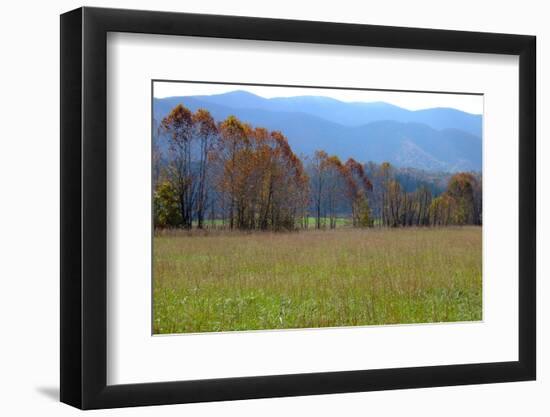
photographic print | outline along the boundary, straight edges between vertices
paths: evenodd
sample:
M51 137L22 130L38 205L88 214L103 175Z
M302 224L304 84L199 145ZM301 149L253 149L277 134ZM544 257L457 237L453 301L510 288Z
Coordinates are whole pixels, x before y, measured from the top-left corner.
M482 155L483 95L472 93L430 92L153 80L152 89L153 334L169 334L478 321L482 320Z

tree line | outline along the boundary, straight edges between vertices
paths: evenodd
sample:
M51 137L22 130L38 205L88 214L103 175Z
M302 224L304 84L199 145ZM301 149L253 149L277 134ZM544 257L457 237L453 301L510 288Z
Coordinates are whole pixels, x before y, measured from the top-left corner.
M376 164L363 164L350 157L346 162L319 149L311 157L300 157L294 153L283 133L253 126L231 115L218 123L207 110L201 109L193 112L181 104L173 108L170 113L155 124L153 143L153 204L154 226L158 228L195 228L215 227L243 230L289 230L313 228L335 228L342 221L354 227L432 226L458 224L481 224L481 177L472 173L458 173L451 177L445 190L437 195L424 184L411 191L400 183L396 169L388 163Z

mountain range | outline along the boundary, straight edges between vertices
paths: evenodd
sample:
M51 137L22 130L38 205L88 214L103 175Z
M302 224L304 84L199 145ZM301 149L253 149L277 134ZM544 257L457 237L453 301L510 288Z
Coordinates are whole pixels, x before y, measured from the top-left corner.
M433 171L481 171L482 161L482 117L450 108L435 108L412 111L384 102L343 102L332 98L316 96L302 96L268 99L243 91L233 91L228 93L205 96L180 96L154 99L153 116L157 123L179 103L194 111L201 107L207 109L218 122L232 115L252 125L280 131L286 136L294 152L303 156L312 155L315 150L322 149L343 159L352 157L360 161L389 162L397 166L415 168Z

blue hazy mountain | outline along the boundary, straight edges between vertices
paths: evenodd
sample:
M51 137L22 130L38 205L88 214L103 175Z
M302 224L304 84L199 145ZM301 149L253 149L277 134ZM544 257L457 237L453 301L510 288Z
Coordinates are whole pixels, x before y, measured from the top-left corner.
M283 132L295 152L302 155L311 155L318 148L344 159L353 156L356 160L380 162L387 161L398 166L447 171L471 170L480 171L482 161L481 148L481 116L446 108L439 108L411 111L384 102L366 103L348 103L325 97L305 96L265 99L242 90L229 93L209 96L173 97L154 99L154 117L158 122L176 105L181 103L193 111L199 108L207 108L216 120L221 120L232 114L251 124Z
M436 129L454 128L459 129L480 137L482 130L482 115L476 115L449 108L434 108L422 110L412 111L384 102L343 102L329 97L311 96L303 96L266 99L245 91L234 91L229 93L206 96L193 96L201 101L233 108L252 108L273 111L296 112L307 113L346 126L360 126L374 121L389 120L403 122L424 123Z

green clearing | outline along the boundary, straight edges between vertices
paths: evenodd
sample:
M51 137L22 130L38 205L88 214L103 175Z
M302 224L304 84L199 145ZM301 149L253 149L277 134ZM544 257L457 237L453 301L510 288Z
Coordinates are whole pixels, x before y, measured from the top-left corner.
M463 321L482 320L482 230L479 226L440 228L356 229L344 227L323 231L314 230L286 233L256 232L252 233L219 231L166 232L154 237L154 314L153 333L211 332L245 330L300 328Z

